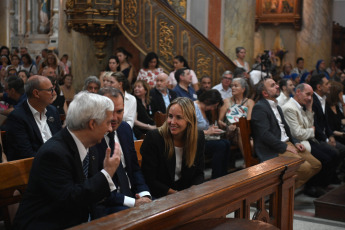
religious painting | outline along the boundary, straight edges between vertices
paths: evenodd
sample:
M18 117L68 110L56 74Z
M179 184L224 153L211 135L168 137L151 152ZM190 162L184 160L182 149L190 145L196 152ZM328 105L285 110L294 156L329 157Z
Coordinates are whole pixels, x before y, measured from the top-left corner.
M39 18L38 33L43 34L48 34L50 31L50 0L38 0L39 14Z
M271 24L278 25L282 23L289 23L295 26L296 30L300 30L302 18L301 17L302 4L302 0L256 0L256 31L261 24Z

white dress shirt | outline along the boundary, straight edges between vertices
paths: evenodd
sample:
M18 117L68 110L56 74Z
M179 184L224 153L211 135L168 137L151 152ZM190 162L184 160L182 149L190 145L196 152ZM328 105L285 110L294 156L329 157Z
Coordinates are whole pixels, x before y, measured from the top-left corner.
M36 109L31 106L28 100L27 101L28 105L32 113L38 127L42 137L44 143L52 137L52 134L50 129L47 123L47 118L45 114L46 114L47 110L45 109L43 113L38 112Z
M277 108L278 105L277 102L276 102L272 100L267 100L276 117L278 121L279 126L281 131L281 140L282 142L286 142L289 141L289 137L287 136L285 128L283 122L282 124L282 119Z
M83 162L87 154L88 150L88 148L85 148L85 147L79 139L67 128L67 129L71 135L76 145L80 156L81 164L83 164ZM110 176L106 170L102 169L101 172L103 173L107 180L109 185L110 191L111 192L117 189L116 188L116 187L112 180L111 176Z
M124 156L121 145L118 138L116 130L114 133L115 133L114 137L114 141L119 144L120 148L121 156L121 162L123 166L124 170L126 168L126 164ZM123 205L129 207L134 207L135 205L135 199L131 197L125 196L124 197L124 201ZM151 194L147 191L143 191L139 193L140 198L141 197L145 196L149 196L151 199ZM107 144L109 145L109 138L106 134L104 137ZM131 185L127 172L125 171L128 180L129 186L130 189L131 187ZM120 188L119 189L118 187L117 192L120 192Z
M322 107L323 112L325 115L325 110L326 100L326 96L324 96L322 97L315 92L313 93L316 95L320 102Z
M137 110L137 103L136 98L132 95L126 92L125 91L124 100L124 111L123 120L126 122L133 128Z
M281 92L279 97L277 98L278 104L281 108L290 98L291 97L287 97L283 92Z
M212 88L213 89L215 89L219 91L222 97L222 99L226 99L231 97L232 95L232 91L230 86L226 91L223 87L221 82L220 84L217 85Z

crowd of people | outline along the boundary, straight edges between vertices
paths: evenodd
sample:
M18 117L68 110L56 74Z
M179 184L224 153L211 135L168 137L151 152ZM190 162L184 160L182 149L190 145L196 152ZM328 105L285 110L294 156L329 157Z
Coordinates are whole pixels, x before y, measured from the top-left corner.
M33 61L25 47L10 52L7 47L1 47L0 85L1 113L7 119L1 127L6 133L6 141L2 156L2 162L35 157L29 180L29 184L14 220L15 229L46 227L50 229L66 228L106 215L150 202L156 199L204 182L205 157L211 159L212 179L227 175L234 159L231 145L235 145L243 154L243 148L239 128L235 125L242 116L251 121L252 137L251 143L257 158L262 162L278 156L301 158L305 160L297 171L296 188L304 186L305 194L315 197L325 194L329 185L344 181L345 165L345 106L343 94L345 81L344 62L341 57L333 58L328 69L323 59L317 62L314 71L305 70L303 57L297 58L295 67L290 63L285 63L280 70L274 61L261 60L264 56L258 55L252 71L245 60L246 50L242 47L236 47L236 69L224 71L219 82L211 82L219 76L197 76L183 56L177 55L171 62L175 70L168 75L160 65L158 55L152 52L147 54L138 72L131 63L131 54L123 47L117 48L114 55L109 57L106 67L96 76L87 76L83 87L78 94L73 87L72 65L66 53L60 58L52 51L46 49ZM133 140L143 139L141 151L143 166L139 167ZM166 121L158 128L153 116L158 112L166 114ZM65 115L65 120L61 122L60 115Z

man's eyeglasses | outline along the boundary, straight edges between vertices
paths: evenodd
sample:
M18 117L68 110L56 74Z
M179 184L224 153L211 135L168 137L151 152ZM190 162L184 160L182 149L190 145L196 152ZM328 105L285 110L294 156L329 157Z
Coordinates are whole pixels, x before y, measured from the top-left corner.
M223 77L223 79L230 80L234 79L233 78Z
M48 89L36 89L40 91L45 91L49 92L53 94L53 93L55 89L55 87L52 87Z

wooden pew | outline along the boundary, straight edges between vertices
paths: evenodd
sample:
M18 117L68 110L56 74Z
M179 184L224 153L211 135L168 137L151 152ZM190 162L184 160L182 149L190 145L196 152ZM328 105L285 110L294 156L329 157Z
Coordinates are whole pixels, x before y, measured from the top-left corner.
M278 157L262 163L202 184L156 200L150 203L123 211L71 228L75 230L116 229L173 229L192 221L213 218L225 218L229 213L233 213L235 218L248 219L255 219L267 222L283 230L294 228L293 227L294 189L295 181L295 172L303 161L295 158ZM253 217L250 216L250 208L254 205L257 207Z
M137 155L139 165L141 168L142 157L140 151L141 146L143 142L143 140L136 140L135 142L134 140L134 145Z
M162 126L166 120L167 116L167 114L165 114L159 111L155 112L154 116L154 120L157 127L157 128Z
M12 161L0 164L0 205L3 215L4 215L5 225L7 229L10 229L11 224L10 222L10 218L8 210L8 206L14 204L19 203L22 197L22 195L25 190L27 186L30 172L32 164L34 158L28 158L26 159ZM20 194L14 195L15 190L18 190Z
M252 148L250 141L251 137L251 131L250 120L248 120L244 117L241 117L236 125L240 128L240 137L242 141L243 146L243 150L244 160L247 168L248 167L258 164L259 162L258 158L257 158L253 155Z

